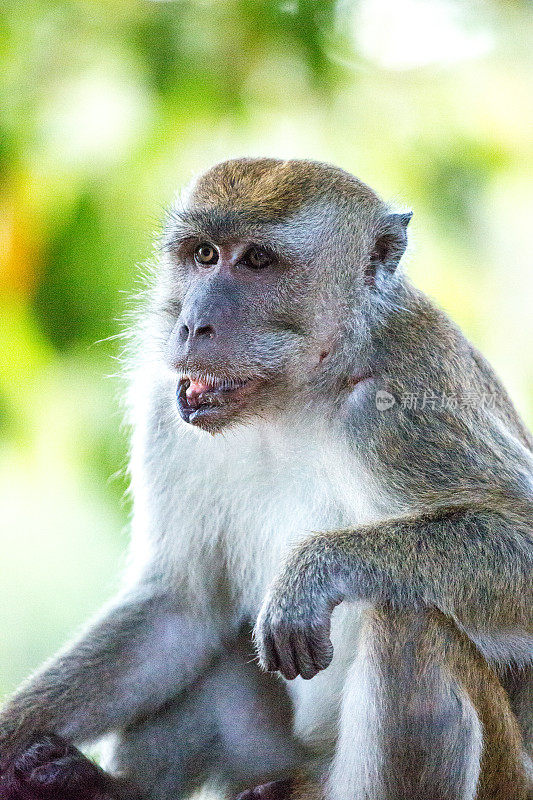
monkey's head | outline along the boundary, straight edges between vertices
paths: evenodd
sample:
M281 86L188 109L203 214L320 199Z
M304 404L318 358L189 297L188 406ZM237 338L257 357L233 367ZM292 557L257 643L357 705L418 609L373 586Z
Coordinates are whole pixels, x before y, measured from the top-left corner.
M176 376L177 406L183 421L214 433L237 421L279 413L289 404L341 392L365 369L363 351L368 315L390 282L406 244L406 228L410 215L393 214L370 188L338 168L316 162L245 159L219 163L193 183L181 205L170 213L164 240L163 306L169 320L165 338L166 360Z

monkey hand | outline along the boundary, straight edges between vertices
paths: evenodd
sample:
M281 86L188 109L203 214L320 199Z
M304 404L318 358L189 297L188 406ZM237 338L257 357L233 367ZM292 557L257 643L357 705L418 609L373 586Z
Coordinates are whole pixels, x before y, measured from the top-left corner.
M49 734L36 738L17 754L5 768L0 776L0 800L112 800L113 795L109 793L110 783L108 776L74 747L59 737Z
M305 679L309 679L328 667L333 657L333 648L330 638L330 619L333 608L344 598L325 578L325 573L304 548L295 553L268 592L255 626L254 636L259 655L261 666L268 671L280 671L285 678L293 679L299 675Z

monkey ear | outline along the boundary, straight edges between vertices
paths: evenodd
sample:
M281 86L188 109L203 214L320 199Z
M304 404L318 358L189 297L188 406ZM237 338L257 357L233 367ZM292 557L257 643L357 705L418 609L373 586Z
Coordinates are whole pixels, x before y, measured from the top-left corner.
M395 271L406 249L407 243L407 235L406 230L413 213L408 212L399 214L395 213L389 214L382 219L370 258L366 273L367 283L373 285L378 271L383 270L391 274Z

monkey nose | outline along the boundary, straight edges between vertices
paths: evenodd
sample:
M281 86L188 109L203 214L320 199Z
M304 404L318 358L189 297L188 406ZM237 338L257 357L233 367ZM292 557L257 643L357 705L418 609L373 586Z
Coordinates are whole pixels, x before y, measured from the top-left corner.
M179 341L184 344L190 340L195 339L212 339L215 335L215 330L211 324L188 325L184 323L180 327L178 333Z
M221 345L224 337L220 336L222 326L217 327L204 317L197 321L182 316L177 322L168 341L167 350L169 359L174 366L180 369L184 362L193 360L197 357L207 358L214 357L215 349Z

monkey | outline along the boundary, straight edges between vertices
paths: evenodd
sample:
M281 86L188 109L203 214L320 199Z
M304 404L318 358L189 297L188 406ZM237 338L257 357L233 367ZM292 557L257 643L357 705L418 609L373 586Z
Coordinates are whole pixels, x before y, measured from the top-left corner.
M26 681L0 710L0 773L5 799L179 800L210 781L222 797L263 800L525 800L532 790L533 720L533 440L492 368L443 310L410 282L403 265L411 214L392 209L371 187L339 168L314 161L243 158L222 162L193 180L170 209L157 249L153 276L134 340L130 382L132 545L121 591L74 642ZM110 734L109 753L101 770L76 749Z

